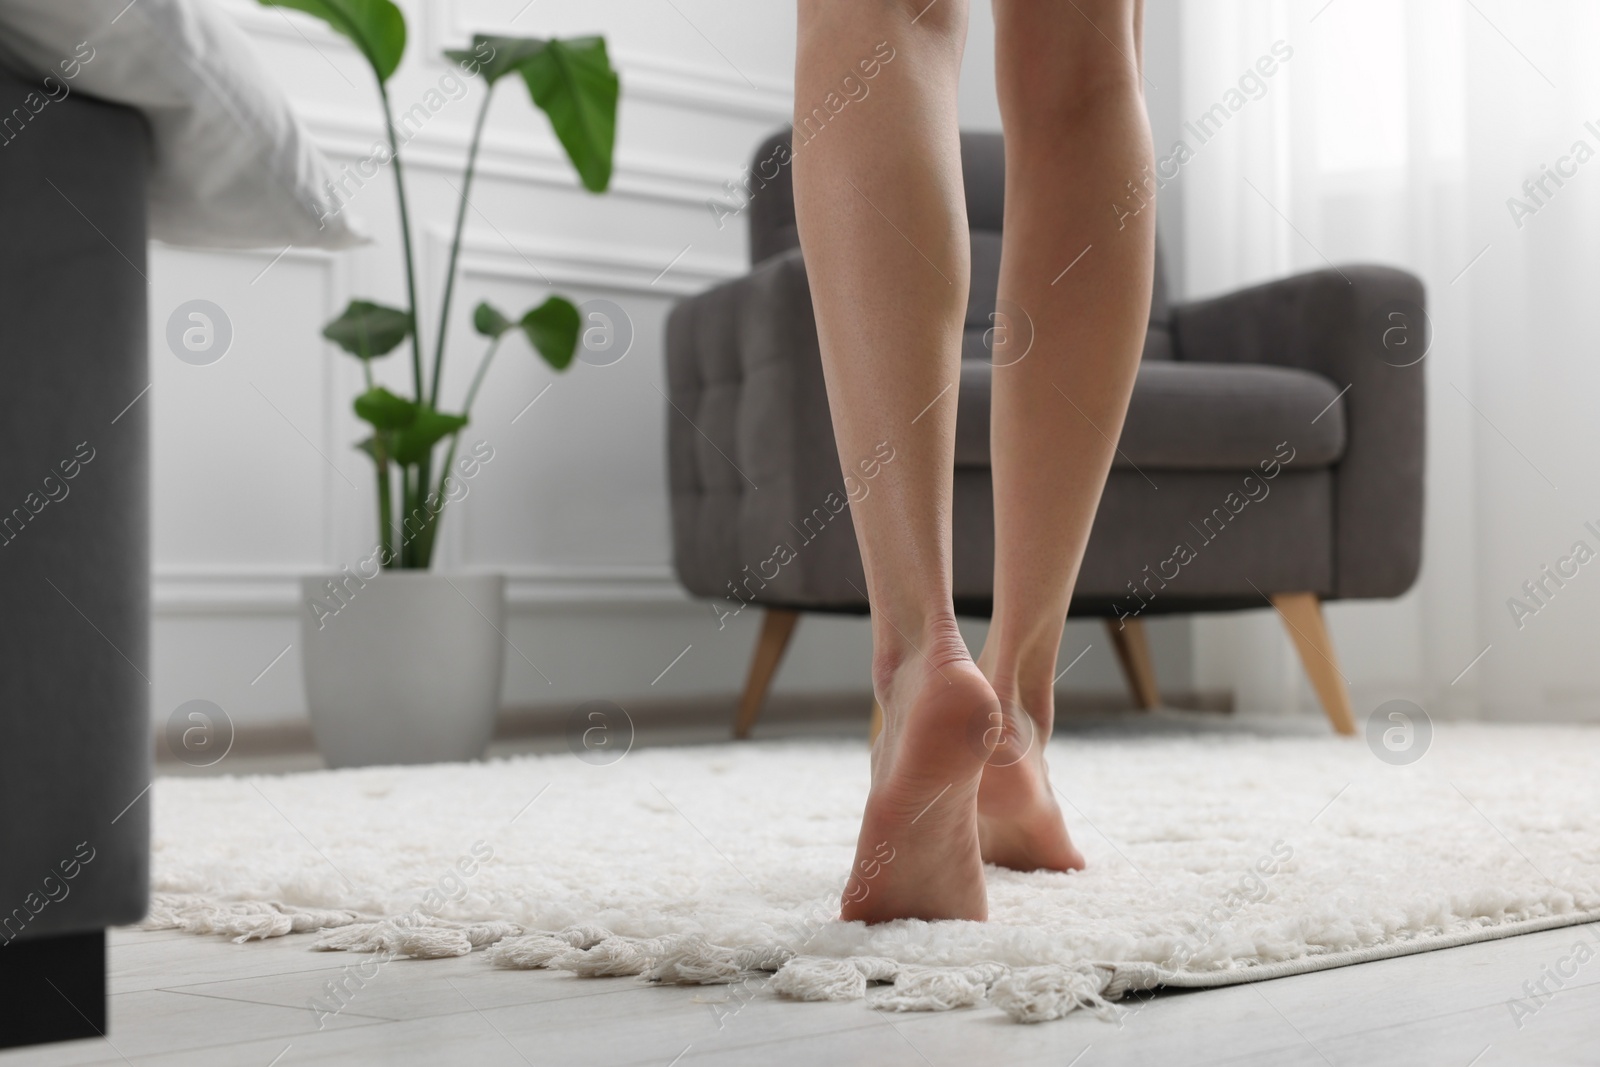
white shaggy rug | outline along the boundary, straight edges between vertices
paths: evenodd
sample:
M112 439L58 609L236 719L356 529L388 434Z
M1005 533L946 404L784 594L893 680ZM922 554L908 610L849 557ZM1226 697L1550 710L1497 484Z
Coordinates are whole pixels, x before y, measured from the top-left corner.
M246 939L323 930L314 947L431 957L481 950L495 966L561 968L581 975L640 974L648 981L730 983L729 1011L751 995L851 1000L890 1010L941 1010L987 1003L1024 1022L1058 1017L1080 1006L1112 1015L1110 1002L1130 990L1243 982L1600 919L1600 730L1583 727L1440 726L1424 759L1405 767L1380 762L1361 740L1206 733L1058 738L1049 752L1070 824L1090 866L1076 874L988 871L989 923L902 921L872 928L836 920L867 782L866 746L841 742L751 743L635 751L612 766L594 766L565 754L483 763L217 779L165 778L155 784L154 903L149 924Z

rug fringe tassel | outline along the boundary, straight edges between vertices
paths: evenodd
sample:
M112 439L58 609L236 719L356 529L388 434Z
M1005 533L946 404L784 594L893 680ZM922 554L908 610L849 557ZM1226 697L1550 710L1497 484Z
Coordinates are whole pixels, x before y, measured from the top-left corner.
M736 948L714 945L698 935L689 935L673 939L642 973L646 980L667 984L729 984L779 969L794 956L792 952L779 946L748 946Z
M797 956L786 963L774 976L772 987L778 995L804 1001L845 1001L865 998L868 981L889 981L894 979L901 967L894 961L879 957L862 957L842 958Z
M1087 1010L1101 1019L1114 1022L1123 1012L1105 996L1109 991L1119 997L1123 989L1111 990L1115 973L1111 968L1088 964L1074 965L1048 965L1013 969L997 980L989 994L989 1001L1017 1022L1032 1023L1058 1019L1078 1009Z
M536 931L503 921L462 923L420 912L384 919L349 910L305 908L276 901L218 901L190 895L154 894L143 928L227 935L237 942L317 931L316 950L387 954L421 959L459 957L481 948L490 964L501 968L562 970L586 977L637 975L654 984L728 984L771 973L771 990L779 996L806 1001L866 1000L869 1007L889 1011L949 1011L989 1002L1017 1022L1043 1022L1083 1009L1107 1020L1122 1014L1113 1002L1134 986L1150 985L1106 966L1086 963L1012 968L996 962L954 967L905 964L884 957L802 957L779 945L720 946L696 934L643 938L622 936L597 926L575 926L559 931ZM868 987L875 982L889 986L868 998Z
M523 933L521 925L507 922L456 923L423 915L410 915L373 923L361 923L324 932L313 945L314 949L326 951L381 952L396 956L423 959L461 956Z
M1119 996L1126 990L1112 987L1114 970L1093 964L1040 966L1014 969L995 962L963 967L935 967L901 964L889 959L870 957L845 958L795 957L778 970L771 987L779 995L803 1001L866 999L869 982L892 982L892 987L867 999L871 1008L893 1011L946 1011L979 1005L986 1000L1018 1022L1039 1022L1056 1019L1083 1008L1104 1019L1115 1019L1121 1012L1106 995Z
M531 933L523 936L507 938L489 947L485 955L493 966L511 969L544 969L555 958L573 950L575 945L560 935L545 933Z
M870 998L868 1006L881 1010L900 1011L945 1011L977 1005L987 998L991 987L1008 969L1002 964L979 964L971 967L903 967L895 977L891 988Z
M628 976L641 974L653 958L661 952L663 939L641 939L613 936L585 949L572 948L550 960L545 966L551 969L565 970L584 977Z
M171 894L153 894L146 919L139 926L144 929L177 929L196 934L221 934L240 942L372 922L375 917L340 909L305 908L276 901L242 901L220 902L203 897Z

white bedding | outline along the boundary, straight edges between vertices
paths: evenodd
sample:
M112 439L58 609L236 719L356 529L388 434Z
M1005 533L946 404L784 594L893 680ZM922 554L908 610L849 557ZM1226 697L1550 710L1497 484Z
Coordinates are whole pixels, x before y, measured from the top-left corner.
M325 218L315 207L332 171L290 109L289 102L257 60L249 42L223 10L207 0L0 0L0 65L40 84L29 106L42 109L78 93L134 107L144 113L152 129L153 155L149 186L149 235L170 243L202 247L344 247L364 240L340 214Z

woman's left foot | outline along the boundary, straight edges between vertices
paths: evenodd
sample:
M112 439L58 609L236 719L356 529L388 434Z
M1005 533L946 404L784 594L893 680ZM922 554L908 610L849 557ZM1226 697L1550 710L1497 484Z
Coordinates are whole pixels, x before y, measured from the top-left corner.
M903 918L983 921L988 913L983 863L975 820L975 798L987 753L968 742L968 726L995 700L990 687L963 649L943 662L914 660L881 685L876 695L885 711L885 726L874 747L872 784L863 816L855 861L840 904L843 921L884 922Z

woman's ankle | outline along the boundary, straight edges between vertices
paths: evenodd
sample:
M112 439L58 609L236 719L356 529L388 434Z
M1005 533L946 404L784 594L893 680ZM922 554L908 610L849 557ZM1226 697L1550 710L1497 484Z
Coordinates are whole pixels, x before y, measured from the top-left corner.
M972 658L952 611L917 619L893 619L875 614L873 618L873 679L876 692L881 696L890 692L908 671L915 673L933 673L952 663L970 662Z
M1057 654L1059 649L1059 637L1053 642L1009 643L997 637L992 630L977 660L978 665L994 687L997 695L1002 701L1018 703L1040 725L1048 728L1053 716L1053 695Z

